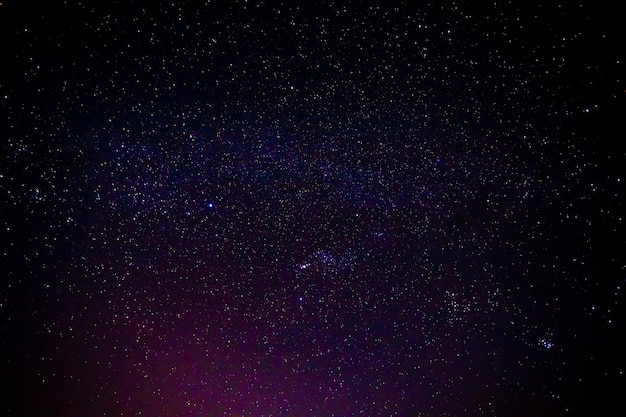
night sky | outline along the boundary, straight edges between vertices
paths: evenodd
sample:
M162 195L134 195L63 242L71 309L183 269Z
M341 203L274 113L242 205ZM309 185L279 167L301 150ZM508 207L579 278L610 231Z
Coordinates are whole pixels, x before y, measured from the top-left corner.
M620 11L590 0L532 5L514 1L345 2L251 1L4 1L0 2L0 369L3 416L295 417L536 416L626 416L626 230L624 225L626 168L626 32Z

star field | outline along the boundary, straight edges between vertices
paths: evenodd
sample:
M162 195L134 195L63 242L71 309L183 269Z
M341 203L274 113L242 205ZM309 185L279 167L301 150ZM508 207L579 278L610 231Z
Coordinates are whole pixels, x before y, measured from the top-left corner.
M626 84L620 19L594 2L525 4L516 2L389 2L376 5L359 2L197 1L157 2L117 1L0 2L3 74L0 78L0 206L1 230L0 342L2 358L3 415L123 416L537 416L622 415L625 410L624 289L626 282L624 211Z

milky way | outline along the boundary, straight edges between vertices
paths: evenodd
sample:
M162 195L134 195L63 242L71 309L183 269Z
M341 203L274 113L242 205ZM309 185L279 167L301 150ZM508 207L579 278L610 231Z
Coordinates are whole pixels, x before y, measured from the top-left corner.
M622 21L592 2L530 5L498 2L480 6L457 2L389 2L374 6L358 2L228 2L69 1L39 6L26 1L0 2L2 36L0 206L3 275L0 296L2 367L3 415L124 416L511 416L624 415L624 315L625 257L624 202L626 92ZM596 411L610 403L615 414Z

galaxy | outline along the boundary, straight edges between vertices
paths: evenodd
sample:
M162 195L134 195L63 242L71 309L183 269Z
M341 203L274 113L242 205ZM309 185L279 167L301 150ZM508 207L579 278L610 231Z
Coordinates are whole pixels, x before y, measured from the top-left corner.
M0 1L0 246L0 357L4 416L294 417L577 416L626 414L625 228L626 130L625 28L618 11L599 2L339 1L48 1Z

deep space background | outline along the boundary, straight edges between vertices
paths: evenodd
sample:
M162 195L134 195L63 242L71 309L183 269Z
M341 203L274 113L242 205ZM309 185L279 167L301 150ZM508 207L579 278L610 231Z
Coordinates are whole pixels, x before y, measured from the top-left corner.
M433 1L399 2L318 1L0 1L0 361L3 416L346 416L626 416L624 289L626 276L625 191L626 49L623 17L612 2Z

